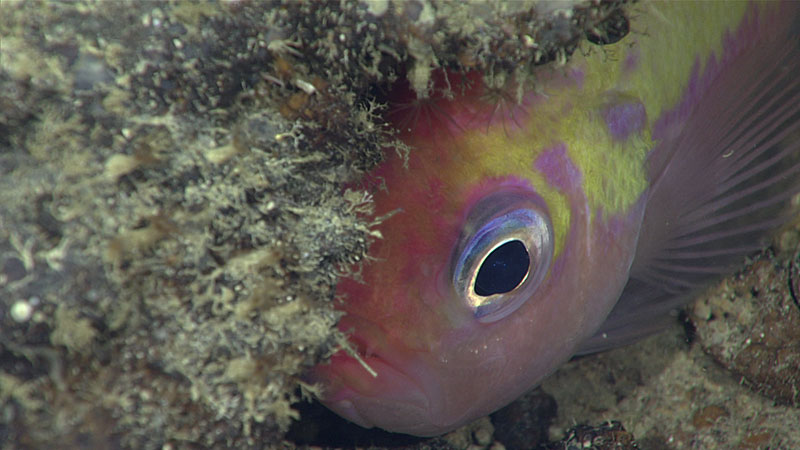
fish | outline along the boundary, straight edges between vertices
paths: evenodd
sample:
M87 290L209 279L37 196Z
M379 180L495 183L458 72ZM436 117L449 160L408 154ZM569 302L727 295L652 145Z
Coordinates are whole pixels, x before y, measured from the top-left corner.
M371 244L359 279L345 277L337 285L339 329L347 333L352 352L341 350L313 369L310 378L323 387L322 403L339 415L361 426L420 436L440 435L499 409L529 391L571 357L624 345L663 328L671 319L669 313L689 301L693 292L743 263L745 256L761 248L770 232L791 218L791 201L800 188L800 7L795 2L654 2L634 5L627 36L601 47L586 41L562 67L536 69L536 83L490 80L483 73L438 71L430 95L418 96L409 88L392 89L386 116L410 151L407 157L392 153L371 173L376 217L385 218L378 228L383 237Z

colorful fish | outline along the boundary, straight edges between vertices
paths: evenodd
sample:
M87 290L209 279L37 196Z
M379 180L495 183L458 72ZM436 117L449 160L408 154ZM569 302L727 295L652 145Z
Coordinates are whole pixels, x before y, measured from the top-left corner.
M342 280L338 288L345 314L339 327L350 334L359 359L341 351L312 375L325 386L324 403L344 417L363 426L425 436L441 434L498 409L533 387L570 357L619 345L658 329L670 309L680 305L694 289L743 261L742 257L762 245L763 235L784 221L787 201L800 190L800 17L797 3L661 2L635 5L630 34L617 43L576 52L566 67L538 70L536 86L514 99L515 83L488 87L479 74L440 73L452 93L419 100L402 89L393 93L389 116L413 150L407 162L394 155L372 174L386 185L374 194L378 216L395 211L380 227L384 239L372 244L362 281Z

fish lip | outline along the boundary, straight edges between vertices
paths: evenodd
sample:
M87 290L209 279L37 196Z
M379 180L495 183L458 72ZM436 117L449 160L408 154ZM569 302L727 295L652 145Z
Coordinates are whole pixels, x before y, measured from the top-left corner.
M358 374L357 370L366 371L355 359L348 360L349 368L342 365L330 369L340 378L340 383L330 395L322 400L327 406L341 416L365 428L378 427L389 431L420 436L435 436L452 428L440 422L441 401L435 401L437 387L428 385L423 377L412 376L405 370L399 369L398 362L406 365L407 361L392 362L378 354L374 354L363 361L378 374L374 378L368 374ZM359 391L353 382L348 382L348 378L360 376L375 384L367 388L375 389L380 395L372 395L368 392ZM419 365L425 367L421 360L416 363L409 363L413 366Z
M327 392L321 401L338 414L363 427L379 427L389 431L424 436L438 435L451 429L452 422L447 414L446 388L441 385L436 362L430 360L427 349L414 349L395 339L379 324L357 314L348 313L340 324L341 328L347 329L348 339L354 348L356 355L342 350L335 355L329 365L317 366L312 377L314 382L322 382Z

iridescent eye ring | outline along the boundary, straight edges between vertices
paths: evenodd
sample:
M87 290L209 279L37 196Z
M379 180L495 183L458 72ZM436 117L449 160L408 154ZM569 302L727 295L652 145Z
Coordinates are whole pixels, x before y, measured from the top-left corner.
M496 194L475 207L476 211L467 219L469 225L464 229L476 231L463 235L458 246L453 271L453 285L457 294L472 312L476 319L482 322L493 322L508 316L531 298L549 270L554 248L552 226L546 211L535 198L523 196L518 192Z

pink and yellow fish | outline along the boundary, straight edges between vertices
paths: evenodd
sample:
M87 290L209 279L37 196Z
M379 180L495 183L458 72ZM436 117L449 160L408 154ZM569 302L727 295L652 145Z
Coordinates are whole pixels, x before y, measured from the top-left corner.
M576 52L565 67L538 70L536 88L524 90L520 100L508 100L517 86L486 87L478 74L447 74L452 96L438 94L418 103L410 93L393 95L390 115L412 151L405 167L402 157L392 156L372 174L386 185L375 193L376 215L398 211L380 226L384 239L372 244L362 281L342 280L338 288L345 314L339 327L350 334L358 359L342 351L312 373L325 387L324 404L359 425L424 436L438 435L499 409L533 387L572 356L623 344L659 328L667 312L684 302L693 289L731 268L762 243L763 234L781 223L789 199L800 189L800 3L661 2L632 5L630 33L617 43Z

